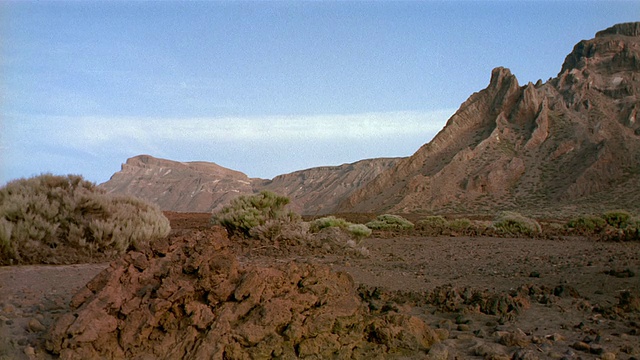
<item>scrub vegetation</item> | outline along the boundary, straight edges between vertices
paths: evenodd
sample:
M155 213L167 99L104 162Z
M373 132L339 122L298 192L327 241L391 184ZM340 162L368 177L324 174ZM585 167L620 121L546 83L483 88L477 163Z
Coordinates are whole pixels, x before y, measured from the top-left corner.
M170 231L169 221L156 206L131 196L114 196L107 194L93 183L85 180L78 175L59 176L46 174L26 179L20 179L10 182L0 189L0 264L72 263L104 260L123 253L130 248L140 248L153 239L167 236Z

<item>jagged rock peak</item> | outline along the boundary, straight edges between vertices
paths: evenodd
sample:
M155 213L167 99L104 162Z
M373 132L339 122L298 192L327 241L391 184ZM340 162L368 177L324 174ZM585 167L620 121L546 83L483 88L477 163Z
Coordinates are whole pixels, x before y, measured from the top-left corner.
M492 71L490 83L489 88L500 88L505 81L515 81L516 87L518 83L516 78L511 72L508 68L500 67L495 67Z
M611 27L596 33L596 37L600 37L612 35L635 36L633 37L640 36L640 22L631 22L625 23L617 24Z

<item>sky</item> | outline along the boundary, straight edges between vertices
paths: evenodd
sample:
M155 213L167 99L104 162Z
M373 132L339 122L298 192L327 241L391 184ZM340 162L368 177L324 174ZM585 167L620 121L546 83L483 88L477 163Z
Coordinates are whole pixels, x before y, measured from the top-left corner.
M441 130L448 119L470 95L487 87L493 67L507 66L522 84L556 77L567 54L579 40L594 38L596 32L620 22L640 21L640 1L302 1L10 1L0 1L0 186L13 179L47 173L80 175L99 184L108 180L128 158L143 154L179 161L210 161L255 177L266 178L316 166L337 165L369 158L409 156Z

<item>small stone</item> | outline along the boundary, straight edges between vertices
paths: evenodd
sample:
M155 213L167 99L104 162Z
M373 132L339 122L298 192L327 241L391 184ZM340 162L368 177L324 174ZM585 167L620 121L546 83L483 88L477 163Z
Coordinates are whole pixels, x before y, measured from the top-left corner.
M5 314L11 314L15 312L16 311L16 307L14 305L10 304L5 304L2 310Z
M427 358L427 359L432 360L447 360L449 355L449 351L447 346L441 343L438 343L433 345L429 351Z
M439 328L445 329L448 330L452 330L453 328L453 322L450 320L443 320L438 324Z
M600 346L590 346L590 350L589 348L590 353L597 355L601 355L604 353L604 349Z
M31 319L28 324L28 330L32 332L42 332L46 330L46 328L41 322L34 318L35 319Z
M441 341L445 340L449 338L450 334L448 330L443 328L438 328L434 329L434 331L437 336Z
M457 329L459 330L457 331L470 331L470 326L466 324L462 324L458 325Z
M472 321L468 318L463 316L464 315L460 315L456 317L456 324L470 324L471 322Z
M529 275L529 277L534 278L540 278L540 273L537 271L532 271Z
M601 360L614 360L616 359L616 355L614 353L610 352L604 352L601 356Z
M576 342L571 346L574 349L579 351L590 352L590 347L587 343L580 341Z
M511 360L539 360L539 358L536 353L530 350L523 349L519 349L512 355Z
M560 341L564 341L565 339L563 336L557 333L554 333L554 334L546 336L546 338L554 342Z
M35 349L31 346L26 346L24 350L24 354L29 357L34 357L35 355Z

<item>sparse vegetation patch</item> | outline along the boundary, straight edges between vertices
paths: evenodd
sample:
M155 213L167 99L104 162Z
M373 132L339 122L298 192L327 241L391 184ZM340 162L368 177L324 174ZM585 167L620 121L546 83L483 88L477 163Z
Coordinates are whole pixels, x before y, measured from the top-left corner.
M501 212L494 222L493 227L497 233L512 236L535 236L541 233L541 226L536 220L524 216L516 212Z
M607 223L602 217L593 215L583 215L572 219L566 223L566 227L584 235L595 234L600 232L606 227Z
M251 229L258 226L263 225L269 220L280 220L284 221L299 220L299 215L285 209L290 200L286 197L278 195L269 191L263 191L258 194L249 196L239 196L212 217L211 222L226 228L230 235L241 235L249 237Z
M365 224L369 228L373 230L409 230L414 228L414 224L408 220L398 215L385 214L383 215L379 215L376 219Z
M108 195L94 184L77 175L59 176L47 174L36 177L12 181L0 189L0 264L73 263L110 258L125 251L131 247L138 248L153 239L167 236L170 230L169 221L162 213L159 208L134 197Z

